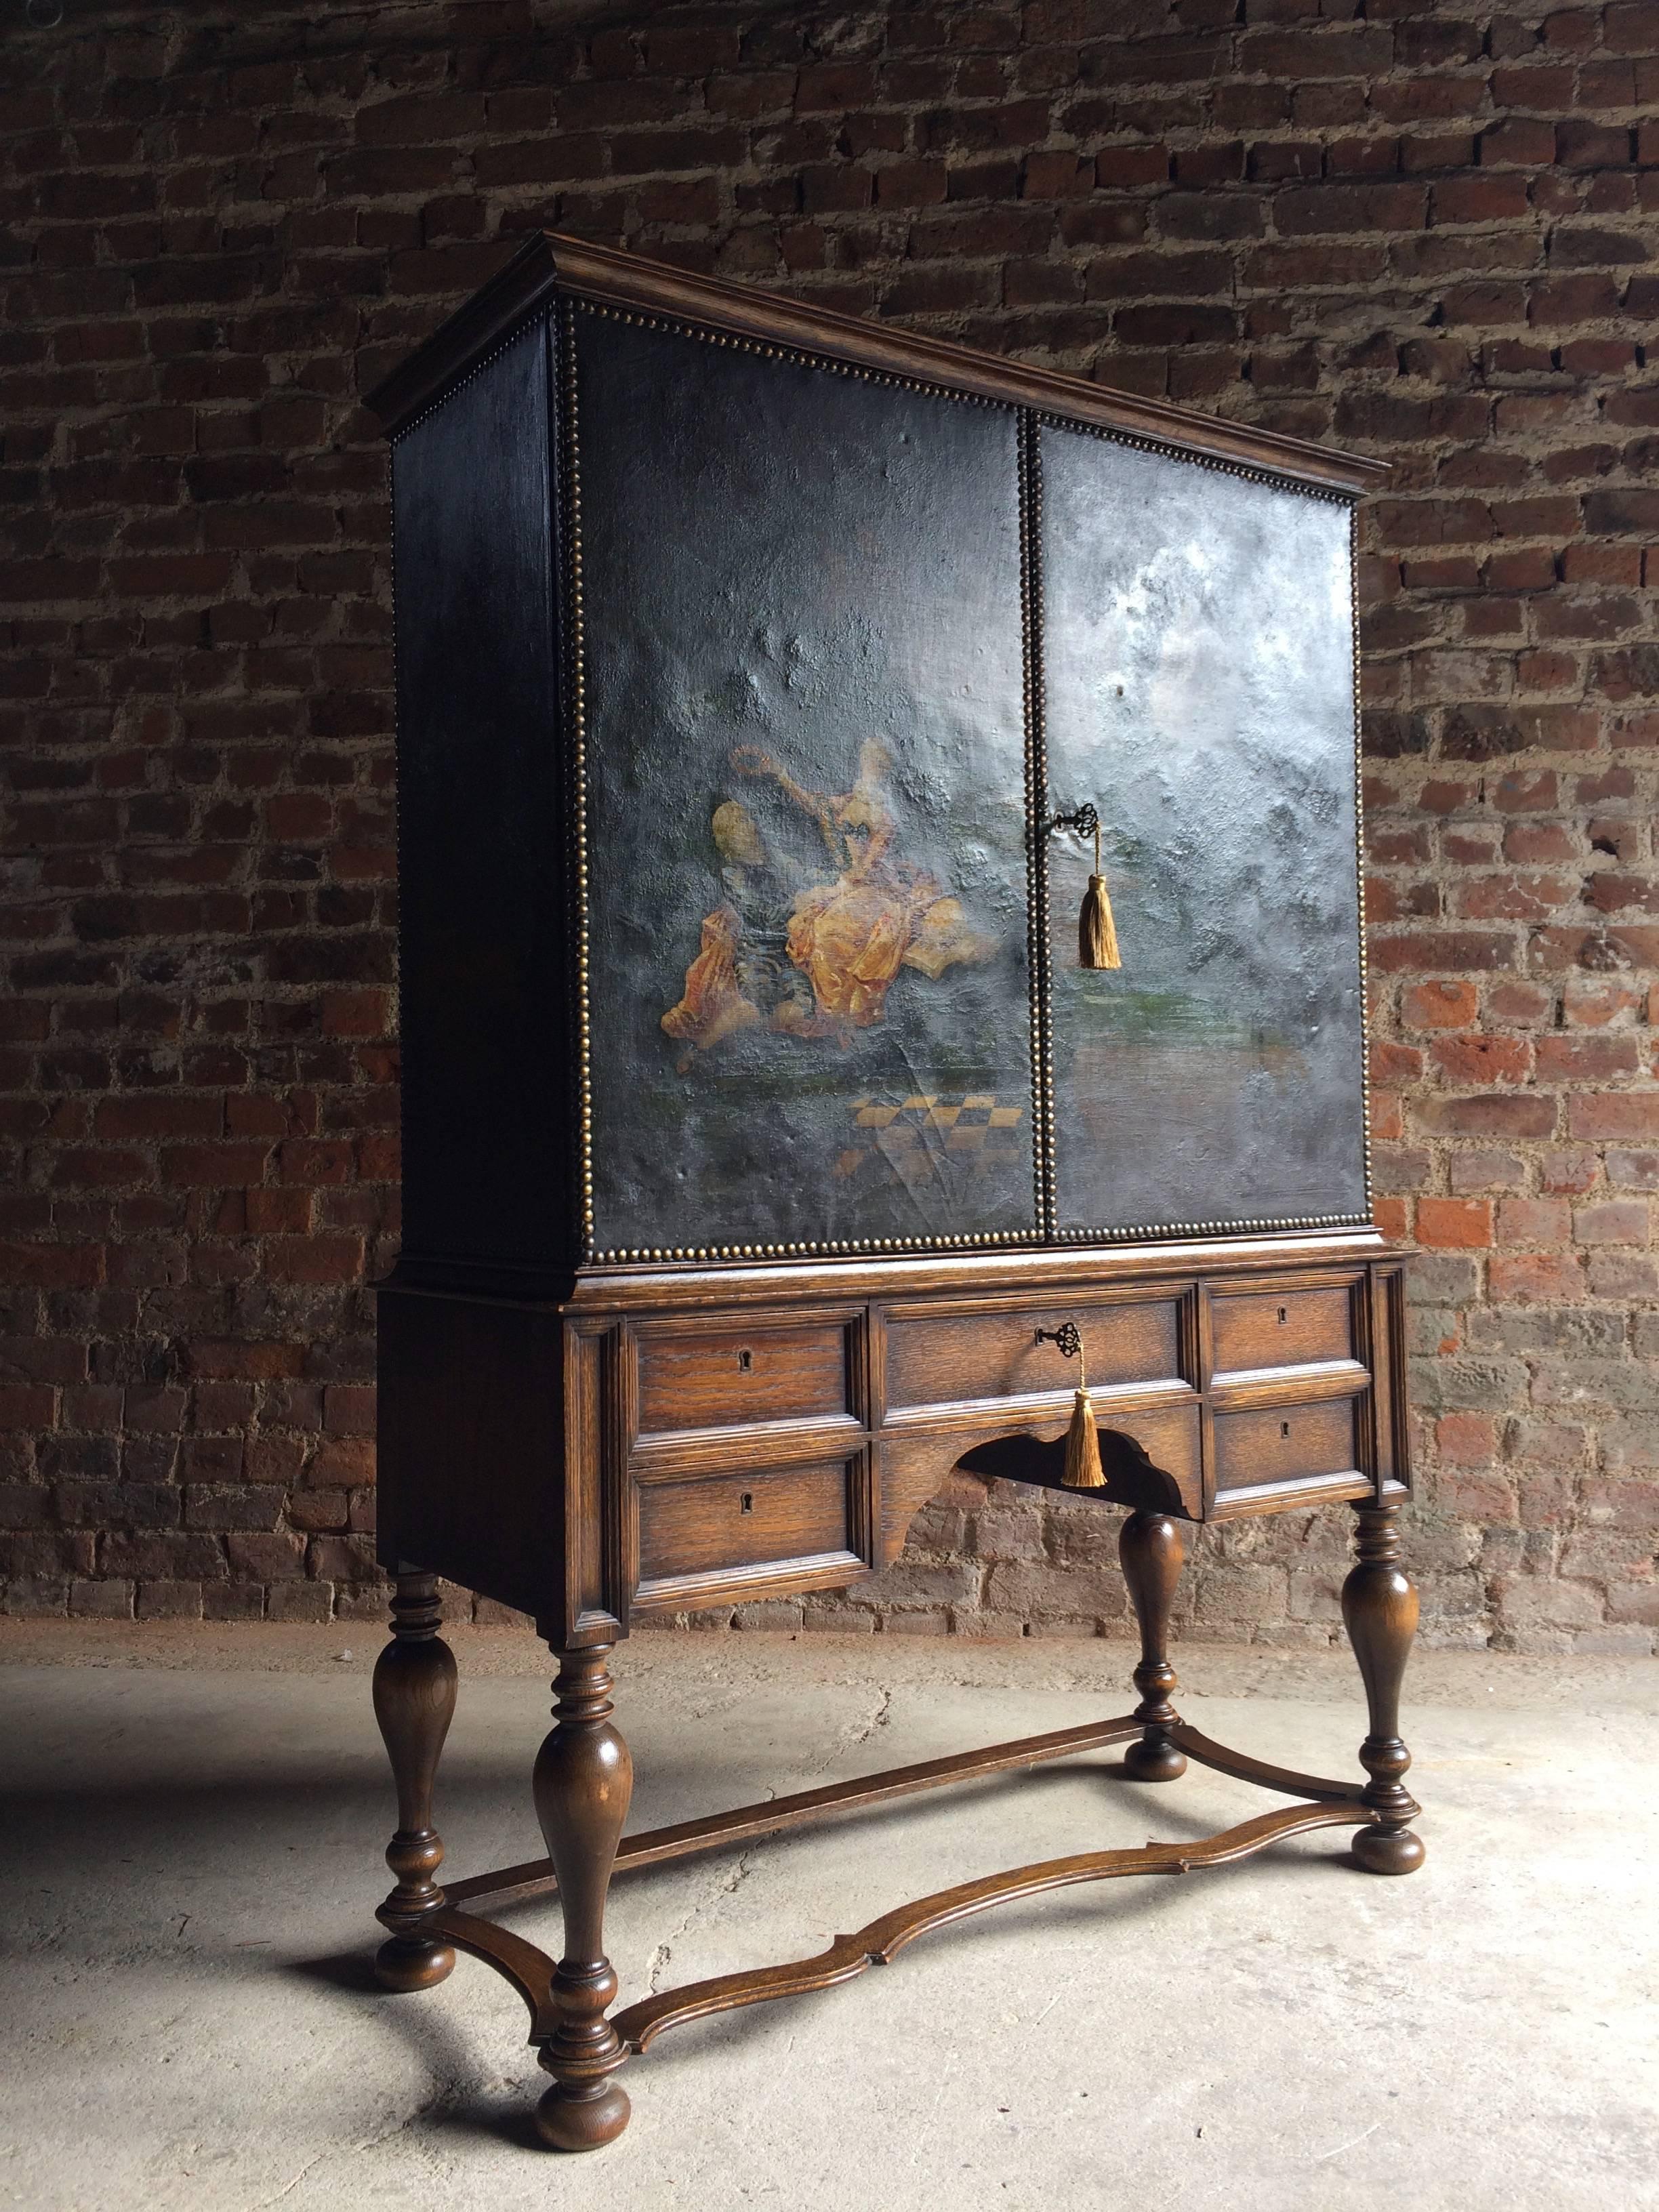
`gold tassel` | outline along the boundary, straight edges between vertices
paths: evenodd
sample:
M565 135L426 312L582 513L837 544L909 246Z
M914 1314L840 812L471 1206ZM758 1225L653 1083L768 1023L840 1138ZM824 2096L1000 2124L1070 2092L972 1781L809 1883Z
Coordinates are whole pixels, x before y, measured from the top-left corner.
M1081 1365L1082 1355L1079 1350L1080 1370L1079 1380L1067 1437L1061 1485L1071 1489L1095 1489L1105 1486L1094 1412L1086 1382L1086 1370Z
M1079 962L1085 969L1107 970L1121 969L1121 964L1112 910L1103 875L1100 871L1100 834L1097 823L1095 834L1095 866L1081 909L1079 929Z

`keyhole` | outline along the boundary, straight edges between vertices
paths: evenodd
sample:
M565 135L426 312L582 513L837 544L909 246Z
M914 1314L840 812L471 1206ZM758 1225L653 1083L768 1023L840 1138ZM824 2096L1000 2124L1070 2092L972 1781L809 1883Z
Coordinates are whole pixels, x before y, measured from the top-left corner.
M740 1512L744 1514L751 1514L753 1510L753 1493L746 1492L740 1494Z
M1289 1438L1291 1432L1291 1426L1288 1421L1281 1422L1280 1428L1281 1438Z
M738 1351L738 1360L739 1371L746 1374L752 1371L752 1351L747 1347Z
M1287 1320L1287 1310L1285 1307L1280 1305L1277 1310L1277 1320L1279 1324L1285 1324Z

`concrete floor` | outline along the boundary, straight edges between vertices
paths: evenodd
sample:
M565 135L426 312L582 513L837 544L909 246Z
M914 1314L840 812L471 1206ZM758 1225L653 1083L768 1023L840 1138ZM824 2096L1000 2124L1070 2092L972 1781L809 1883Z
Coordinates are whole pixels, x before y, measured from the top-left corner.
M1300 1838L1237 1869L1101 1886L1018 1904L933 1936L848 1987L678 2029L626 2069L634 2124L611 2150L574 2160L535 2148L526 2115L541 2087L515 1995L470 1960L435 1993L386 1997L365 1976L392 1805L364 1680L379 1632L10 1624L2 1631L7 1914L0 2201L44 2211L355 2212L356 2207L854 2208L870 2212L1075 2207L1512 2209L1659 2205L1659 1890L1652 1778L1659 1764L1659 1668L1649 1663L1421 1654L1407 1686L1428 1860L1420 1875L1387 1881L1350 1869L1337 1833ZM634 1826L1123 1709L1130 1655L1119 1644L984 1644L749 1636L638 1638L618 1655L619 1711L637 1759ZM1113 1778L1110 1753L630 1877L614 1891L609 1929L623 1995L816 1948L893 1903L997 1867L1103 1844L1206 1833L1278 1801L1198 1771L1162 1790ZM527 1635L458 1632L463 1695L444 1770L440 1818L457 1874L536 1854L526 1777L547 1709L544 1668ZM1344 1772L1362 1728L1357 1684L1344 1658L1200 1649L1177 1654L1189 1717L1212 1735L1304 1769ZM556 1948L557 1905L533 1904L509 1917Z

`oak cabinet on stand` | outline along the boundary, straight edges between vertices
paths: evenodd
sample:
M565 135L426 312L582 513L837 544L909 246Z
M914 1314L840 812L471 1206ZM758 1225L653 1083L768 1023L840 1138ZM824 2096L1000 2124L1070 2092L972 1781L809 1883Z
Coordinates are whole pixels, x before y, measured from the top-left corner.
M550 2086L538 2112L549 2143L591 2148L627 2124L617 2069L672 2025L845 1979L963 1911L1066 1883L1220 1863L1310 1827L1348 1828L1362 1868L1402 1874L1421 1862L1395 1710L1416 1612L1395 1527L1407 1485L1401 1266L1370 1222L1358 867L1352 518L1375 465L559 238L540 234L374 395L393 445L406 1246L380 1300L380 1551L398 1591L374 1695L399 1790L380 1977L397 1990L434 1985L464 1948L518 1986ZM625 1838L630 1759L612 1720L608 1656L637 1616L846 1586L896 1557L913 1516L957 1467L1124 1507L1120 1555L1143 1640L1132 1714ZM949 1783L1121 1742L1133 1776L1172 1781L1192 1758L1297 1801L1207 1840L1084 1853L897 1907L817 1957L662 1992L617 2012L602 1923L612 1875ZM1357 1509L1359 1555L1343 1601L1370 1706L1360 1780L1291 1774L1210 1741L1179 1717L1167 1645L1186 1524L1330 1504ZM547 1858L443 1886L431 1796L456 1680L439 1627L440 1576L531 1613L557 1656L555 1722L534 1767ZM565 1931L556 1962L476 1908L557 1888Z

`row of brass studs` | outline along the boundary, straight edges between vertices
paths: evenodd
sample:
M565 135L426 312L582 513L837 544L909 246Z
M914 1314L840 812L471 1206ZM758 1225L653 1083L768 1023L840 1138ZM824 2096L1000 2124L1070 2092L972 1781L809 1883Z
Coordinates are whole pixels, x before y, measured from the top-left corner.
M639 328L688 337L769 360L782 362L882 386L907 390L962 404L1010 411L1012 403L954 389L947 385L873 369L793 346L766 342L667 317L624 309L577 297L571 303L586 313Z
M1019 422L1020 588L1024 708L1028 955L1030 974L1030 1051L1034 1135L1033 1169L1037 1229L1045 1238L1053 1235L1055 1217L1054 1131L1051 1020L1052 963L1048 871L1048 814L1044 662L1041 434L1030 410L1021 410Z
M1125 446L1329 503L1352 506L1358 495L1345 489L1312 484L1295 477L1219 457L1193 451L1158 438L1113 427L1085 422L1060 415L1043 413L1036 418L1046 427L1057 428Z
M1172 1236L1214 1236L1252 1232L1273 1232L1369 1225L1369 1212L1324 1214L1313 1216L1212 1221L1177 1221L1109 1229L1061 1229L1055 1231L1054 1241L1073 1244L1097 1244Z
M574 883L577 1057L576 1077L581 1245L590 1252L594 1235L589 962L585 633L576 347L574 320L567 311L556 316L567 544L566 635L570 736L571 832Z
M1368 1218L1375 1204L1372 1139L1370 1113L1369 965L1365 914L1365 856L1364 810L1364 756L1362 716L1362 678L1358 579L1358 514L1357 505L1350 514L1350 563L1355 817L1356 879L1358 911L1359 1010L1361 1030L1360 1061L1364 1177Z
M634 1248L602 1250L591 1255L597 1265L661 1261L713 1261L933 1252L944 1249L959 1249L1037 1246L1042 1241L1031 1231L839 1241L810 1241L690 1248Z
M389 442L395 447L512 348L536 328L541 315L534 312L487 352L464 375L443 387L440 394L397 429Z
M1092 1245L1167 1238L1172 1236L1211 1237L1365 1227L1370 1224L1368 1213L1340 1213L1299 1217L1153 1223L1109 1229L1057 1230L1046 1238L1027 1231L842 1241L800 1242L691 1248L618 1248L592 1254L592 1264L689 1263L824 1257L843 1257L979 1249L1052 1249L1055 1244Z

